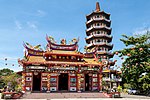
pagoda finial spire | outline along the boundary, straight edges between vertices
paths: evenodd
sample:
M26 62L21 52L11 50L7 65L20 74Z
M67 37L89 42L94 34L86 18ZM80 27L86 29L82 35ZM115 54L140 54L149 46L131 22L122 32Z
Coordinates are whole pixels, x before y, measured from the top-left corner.
M96 12L99 12L100 10L99 2L96 2Z

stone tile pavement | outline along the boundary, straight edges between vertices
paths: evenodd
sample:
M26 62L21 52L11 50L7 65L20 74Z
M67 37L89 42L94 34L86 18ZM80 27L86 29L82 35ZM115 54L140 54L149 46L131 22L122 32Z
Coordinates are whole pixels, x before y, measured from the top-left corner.
M123 93L121 94L121 98L107 98L103 93L99 93L98 92L94 93L27 93L20 99L25 100L38 100L36 99L41 100L150 100L150 97L143 96L137 95L130 95Z

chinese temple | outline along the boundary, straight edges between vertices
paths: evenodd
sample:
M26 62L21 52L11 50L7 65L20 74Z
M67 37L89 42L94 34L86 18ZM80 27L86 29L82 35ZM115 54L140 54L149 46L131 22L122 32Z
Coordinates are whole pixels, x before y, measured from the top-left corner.
M105 13L105 12L100 10L100 8L99 3L96 3L96 10L90 14L86 16L87 21L86 24L87 29L86 32L87 36L86 41L87 45L85 48L85 52L83 53L78 51L78 43L79 39L72 39L72 41L68 44L67 44L65 39L61 39L60 43L56 43L54 38L50 36L46 36L47 44L45 50L42 49L40 45L33 46L28 43L24 43L25 50L24 54L24 58L18 60L19 64L23 67L22 76L22 85L23 91L37 91L44 92L67 91L74 91L78 92L87 91L102 91L102 80L103 82L102 76L106 74L103 68L105 68L109 69L109 67L114 65L116 63L115 62L108 60L113 57L113 54L109 52L113 47L113 45L109 43L112 41L112 40L110 24L111 23L110 18L110 14Z
M40 47L40 45L34 46L32 46L28 43L24 43L24 46L26 50L24 59L18 61L23 67L22 78L23 90L26 91L39 91L43 92L50 91L59 91L63 90L70 91L98 91L102 89L102 64L97 61L94 57L89 57L78 51L78 39L73 39L71 44L66 44L66 40L62 39L60 44L55 43L55 40L51 37L46 37L48 43L47 44L46 50L44 52Z

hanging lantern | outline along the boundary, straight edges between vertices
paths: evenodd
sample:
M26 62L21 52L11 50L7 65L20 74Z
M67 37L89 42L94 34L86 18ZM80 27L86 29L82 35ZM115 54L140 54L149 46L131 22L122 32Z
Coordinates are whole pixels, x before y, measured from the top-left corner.
M140 51L143 51L143 48L139 48Z
M115 52L116 55L118 55L118 52Z
M5 58L5 61L7 61L7 58Z
M14 64L11 65L14 66Z
M131 47L132 50L135 50L135 47Z
M121 61L122 60L125 58L121 57Z
M130 52L129 54L128 52L127 56L131 56Z
M4 64L7 65L7 64L8 63Z
M104 60L106 57L107 56L103 56Z

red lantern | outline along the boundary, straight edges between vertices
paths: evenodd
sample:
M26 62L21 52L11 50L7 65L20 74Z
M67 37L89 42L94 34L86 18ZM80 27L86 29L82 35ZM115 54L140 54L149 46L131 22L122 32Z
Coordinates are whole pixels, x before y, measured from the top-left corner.
M139 48L140 51L143 51L143 48Z
M106 56L103 56L103 58L106 58Z
M130 49L135 50L135 48L133 47Z
M118 52L115 52L116 55L118 55Z
M131 56L132 55L128 53L127 56Z

